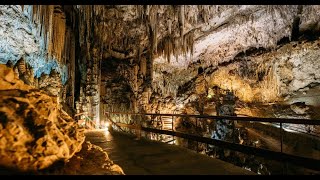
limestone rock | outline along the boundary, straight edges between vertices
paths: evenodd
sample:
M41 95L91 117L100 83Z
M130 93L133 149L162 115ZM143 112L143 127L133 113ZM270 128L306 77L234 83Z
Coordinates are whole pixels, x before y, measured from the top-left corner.
M301 114L306 114L306 111L310 109L309 108L304 102L297 102L292 104L291 103L290 107L296 114L303 115Z
M61 90L62 84L60 75L54 71L52 71L50 75L42 75L39 79L39 88L43 90L44 90L51 95L58 96Z
M3 90L22 89L27 90L31 89L31 87L27 85L24 84L23 81L19 80L17 76L15 74L13 70L13 69L5 67L7 66L5 65L1 65L0 63L0 80L1 78L0 85L0 91Z
M108 154L100 147L90 143L91 142L87 141L82 144L81 151L71 158L67 163L63 164L56 164L45 170L40 172L39 174L50 175L62 175L60 174L67 175L124 175L122 168L109 159Z
M25 84L20 80L13 76L13 70L5 67L4 65L0 65L0 153L0 165L5 167L18 169L22 171L34 171L45 168L59 160L68 160L77 152L81 150L82 144L84 140L84 136L83 132L72 118L62 110L58 109L56 98L48 95L43 91L36 90Z

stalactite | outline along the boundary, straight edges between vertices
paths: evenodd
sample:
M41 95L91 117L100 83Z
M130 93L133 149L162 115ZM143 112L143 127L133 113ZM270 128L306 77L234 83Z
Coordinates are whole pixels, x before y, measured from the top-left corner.
M199 11L201 14L201 16L204 22L207 23L209 22L209 18L211 15L212 10L211 12L210 7L210 6L203 5L199 5L198 7Z
M145 78L147 70L147 65L146 58L142 58L140 62L140 68L141 72Z
M172 24L171 19L168 19L167 21L168 31L169 35L173 34L172 33Z
M20 73L22 74L26 73L26 65L25 60L21 59L17 62L17 66Z
M54 29L52 33L53 37L52 42L52 49L53 57L55 57L60 63L62 60L62 56L65 42L66 28L65 24L66 26L65 18L64 14L60 13L56 13L53 18L53 25Z
M280 94L279 89L280 86L278 85L277 74L276 76L275 66L273 61L269 61L271 62L264 62L258 65L258 66L255 71L254 75L255 76L250 78L256 78L256 81L260 81L259 86L260 87L265 89L262 94L261 99L256 99L256 100L264 102L268 102L273 101L279 97L276 96ZM263 74L263 78L259 77L259 74Z
M180 22L180 35L182 39L184 35L184 28L185 20L184 5L181 5L180 8L179 20Z
M188 32L188 33L184 35L183 42L184 40L183 47L183 52L186 57L186 54L190 52L192 55L193 53L194 37L194 31L192 31Z
M47 22L48 22L47 40L48 54L51 58L52 50L52 45L53 47L52 40L53 33L52 31L54 26L53 25L54 8L54 5L49 5L49 17Z
M139 67L140 66L136 65L134 67L134 75L133 73L134 79L134 87L133 85L134 89L134 92L137 97L137 95L139 86L138 85L138 75Z
M53 21L54 17L64 14L57 6L51 5L25 5L21 7L22 12L29 21L30 32L33 36L35 38L35 42L39 44L39 50L24 57L26 63L33 67L34 74L37 78L43 73L49 74L52 69L54 69L61 74L65 73L63 63L59 63L62 59L63 54L65 54L64 49L64 42L65 38L64 36L65 32L61 31L61 28L64 29L65 23L60 24L58 25ZM53 47L54 43L60 44L60 47ZM55 36L58 31L59 37ZM37 59L37 61L34 60ZM64 75L61 76L64 77Z
M136 9L136 13L138 17L138 19L141 21L139 22L143 22L140 20L143 20L144 16L143 10L143 6L141 5L135 5Z
M189 32L183 36L182 41L182 43L180 38L172 38L171 34L163 38L159 44L159 50L157 51L157 55L163 55L167 60L170 64L171 56L172 55L174 55L178 60L178 55L182 54L183 55L186 57L188 53L193 54L194 38L194 31L191 31Z
M155 15L155 20L154 33L153 38L154 36L154 45L155 43L154 48L155 52L157 50L157 46L158 40L157 42L158 37L157 39L158 33L158 22L159 24L158 19L158 14L156 10Z
M153 6L151 5L146 5L145 8L145 15L148 16L149 16L150 8Z
M158 29L157 31L158 25L158 19L157 6L147 6L146 13L148 20L147 24L149 24L150 28L149 28L151 32L150 33L150 39L152 39L152 46L151 52L153 53L157 48L157 35Z

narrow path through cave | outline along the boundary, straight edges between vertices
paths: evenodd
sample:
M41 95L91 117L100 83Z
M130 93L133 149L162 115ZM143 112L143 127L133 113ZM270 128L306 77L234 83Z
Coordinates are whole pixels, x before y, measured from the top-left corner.
M172 145L142 139L140 140L135 140L135 137L114 132L109 132L98 130L86 132L86 140L90 141L91 143L99 146L105 150L108 154L110 159L115 163L121 166L125 174L130 175L193 175L191 174L197 175L249 175L254 173L233 165L229 163L200 154L187 149Z

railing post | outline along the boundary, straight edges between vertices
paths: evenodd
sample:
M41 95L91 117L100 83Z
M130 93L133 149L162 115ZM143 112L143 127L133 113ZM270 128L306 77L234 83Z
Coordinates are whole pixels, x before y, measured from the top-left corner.
M174 131L174 115L172 113L172 131ZM172 135L172 140L173 144L175 144L174 141L174 135Z
M197 121L198 123L198 118L196 118L196 132L197 130L197 123L198 125Z
M174 116L172 114L172 131L174 131Z
M196 118L196 132L198 136L197 128L198 124L198 118ZM197 143L196 152L200 151L199 150L198 145L199 147L199 142L197 140L197 142L196 145Z
M232 136L233 140L233 143L235 143L235 121L232 121L233 133L232 132L233 136L232 134L233 138Z
M162 120L162 116L161 115L159 116L161 125L160 129L162 130L163 128ZM159 135L161 134L157 133L157 140L159 141L160 140Z
M143 118L141 114L138 116L140 117L139 120L139 125L138 125L141 129L142 125L142 118ZM139 130L140 138L142 135L142 133L140 129Z
M280 136L281 140L280 138L281 144L281 154L283 151L283 139L282 126L282 122L280 122Z
M120 118L121 120L120 115L120 114L118 114L118 123L121 123ZM125 129L125 128L124 127L124 129Z

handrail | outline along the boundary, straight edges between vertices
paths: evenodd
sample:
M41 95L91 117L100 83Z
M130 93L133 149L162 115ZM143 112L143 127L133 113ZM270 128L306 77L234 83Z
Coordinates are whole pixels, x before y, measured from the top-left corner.
M320 171L320 160L304 157L288 154L281 152L258 148L240 144L214 139L204 137L195 135L186 134L186 133L163 130L155 129L151 128L141 127L141 130L149 132L171 135L200 142L215 145L224 148L237 151L248 154L256 155L262 157L266 157L270 159L281 161L287 161L291 163L315 170Z
M120 126L125 126L129 128L138 128L143 131L163 134L175 136L184 138L196 141L214 145L241 152L255 155L281 161L288 161L294 164L298 165L302 165L307 168L319 171L320 169L320 160L299 156L283 153L282 148L283 142L282 123L301 124L316 125L320 125L320 120L293 119L277 118L269 118L247 117L223 116L198 115L180 114L166 114L144 113L135 113L113 112L105 112L105 114L122 114L141 115L162 116L193 117L197 120L203 118L207 119L224 120L235 120L257 122L275 122L280 123L281 148L280 152L258 148L239 144L234 143L220 140L203 137L202 136L192 135L172 130L166 130L144 127L138 127L124 125L123 123L115 123Z
M81 116L79 115L87 114L87 112L80 112L82 113L78 113L74 115L74 117Z
M85 126L87 126L89 128L96 129L94 128L98 125L93 121L92 116L89 115L88 112L80 112L82 113L78 113L74 115L74 118L77 120L84 120L85 122ZM84 117L84 119L80 119L77 117L81 116L82 114Z
M250 121L253 122L275 122L282 123L299 124L316 125L320 125L320 120L314 119L300 119L276 118L272 118L252 117L248 117L228 116L218 116L204 115L200 115L180 114L165 114L145 113L133 113L127 112L129 113L119 112L107 112L105 113L118 114L122 114L141 115L146 115L165 116L169 116L186 117L190 117L206 119L225 120L225 119L232 120Z
M125 130L121 129L121 125L118 124L113 121L111 117L107 114L104 115L108 115L106 117L110 122L116 126L122 131L125 132L123 131Z
M96 125L96 124L92 119L90 116L86 115L84 120L85 120L87 127L89 125L92 126L88 128L92 128L95 129ZM88 124L87 123L88 121Z

